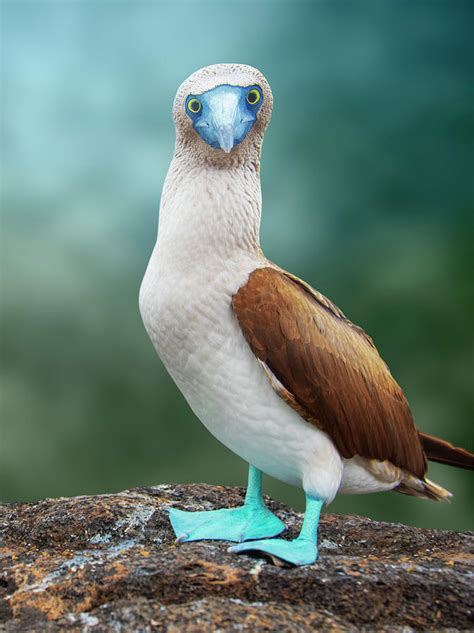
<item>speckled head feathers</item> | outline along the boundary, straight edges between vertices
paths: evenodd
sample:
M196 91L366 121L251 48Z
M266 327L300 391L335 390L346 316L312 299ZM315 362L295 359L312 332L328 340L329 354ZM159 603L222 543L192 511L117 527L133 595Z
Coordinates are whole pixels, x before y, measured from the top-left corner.
M254 154L259 155L265 130L269 123L271 116L273 99L269 84L261 72L251 66L240 64L216 64L201 69L195 72L184 81L178 89L173 106L173 114L177 135L177 151L187 149L204 156L208 162L231 162L238 157L242 158ZM223 150L213 148L206 144L193 127L193 122L186 112L186 101L189 95L198 96L219 86L225 85L244 87L259 86L263 94L263 102L256 115L256 120L249 132L241 143L233 147L230 153L226 156Z

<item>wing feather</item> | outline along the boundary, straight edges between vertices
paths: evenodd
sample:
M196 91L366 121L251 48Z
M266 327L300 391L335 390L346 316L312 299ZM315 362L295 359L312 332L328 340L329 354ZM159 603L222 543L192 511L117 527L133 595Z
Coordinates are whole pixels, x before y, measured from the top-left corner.
M275 377L284 388L277 390L283 398L311 423L315 424L329 435L342 455L347 458L357 456L382 461L386 460L418 477L423 477L426 470L426 458L407 402L402 391L378 353L371 338L360 328L351 323L339 309L321 294L294 276L272 267L254 270L246 284L233 296L233 308L246 340L255 354Z

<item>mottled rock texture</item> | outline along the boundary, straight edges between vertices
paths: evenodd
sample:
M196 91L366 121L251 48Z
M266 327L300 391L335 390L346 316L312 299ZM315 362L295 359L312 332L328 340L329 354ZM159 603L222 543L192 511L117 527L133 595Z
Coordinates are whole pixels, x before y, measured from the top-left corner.
M371 521L362 517L324 514L320 528L320 559L315 565L303 568L280 568L263 559L229 554L224 542L204 542L175 544L165 508L172 506L197 511L241 504L244 490L197 485L163 485L110 495L52 499L29 504L0 504L0 630L187 631L301 631L414 630L473 629L472 606L473 534L441 532ZM299 514L273 501L269 505L289 526L288 537L296 536L301 519Z

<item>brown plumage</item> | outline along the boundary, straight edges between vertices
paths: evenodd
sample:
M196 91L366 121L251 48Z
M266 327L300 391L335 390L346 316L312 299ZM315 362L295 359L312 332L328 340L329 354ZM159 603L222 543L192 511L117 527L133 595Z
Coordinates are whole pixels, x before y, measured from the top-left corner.
M464 449L453 445L447 441L421 432L418 433L428 460L469 470L474 470L474 454Z
M253 271L246 284L233 296L233 308L246 339L255 354L281 385L275 387L280 395L307 420L327 433L343 457L350 458L357 456L381 462L388 462L400 469L410 478L424 481L427 466L426 455L438 461L472 468L472 455L435 438L418 433L406 398L378 353L370 337L360 328L351 323L338 308L322 295L298 278L275 268L267 267ZM436 491L422 496L445 497L438 486ZM404 485L399 491L410 494L411 485Z

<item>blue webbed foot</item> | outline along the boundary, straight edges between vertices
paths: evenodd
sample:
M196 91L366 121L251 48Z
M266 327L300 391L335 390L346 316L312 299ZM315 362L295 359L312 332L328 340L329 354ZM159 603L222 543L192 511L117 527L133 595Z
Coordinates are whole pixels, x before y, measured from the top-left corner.
M224 540L238 542L257 539L268 538L278 535L285 529L284 523L275 515L263 505L245 504L244 506L236 508L196 512L188 512L173 508L169 509L170 520L178 541L183 542L201 540Z
M300 534L297 538L291 541L280 539L259 540L251 541L228 548L230 552L238 553L249 552L260 552L269 556L273 559L278 559L297 566L313 564L318 558L317 539L317 531L319 520L320 512L323 505L323 499L316 497L312 497L306 494L306 512Z
M297 566L313 564L317 559L318 555L318 550L314 541L301 538L297 538L291 541L280 539L258 540L244 543L230 547L229 551L234 553L251 552L261 552L273 558L274 557Z

